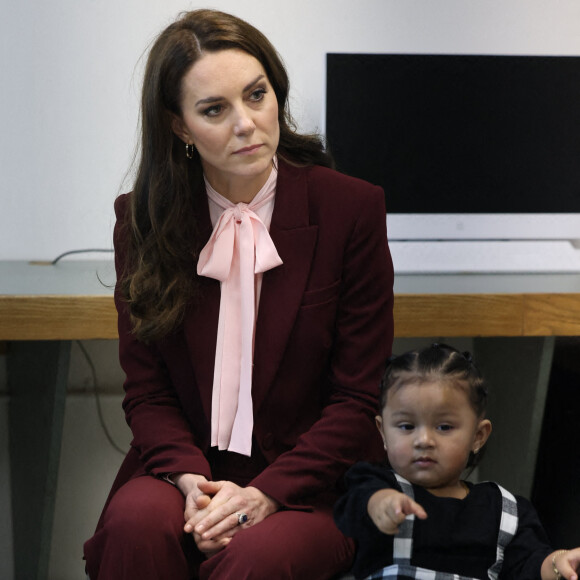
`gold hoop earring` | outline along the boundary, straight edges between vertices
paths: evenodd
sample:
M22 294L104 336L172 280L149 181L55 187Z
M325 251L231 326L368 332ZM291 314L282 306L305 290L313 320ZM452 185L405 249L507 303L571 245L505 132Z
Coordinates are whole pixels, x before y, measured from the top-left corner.
M185 146L186 153L186 157L189 159L193 159L193 154L195 149L193 144L190 144L186 143Z

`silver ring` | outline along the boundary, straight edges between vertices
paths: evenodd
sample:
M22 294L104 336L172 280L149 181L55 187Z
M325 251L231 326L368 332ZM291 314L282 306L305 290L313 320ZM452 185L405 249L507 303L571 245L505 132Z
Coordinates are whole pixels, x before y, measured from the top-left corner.
M238 520L238 525L241 525L247 522L248 521L248 517L246 513L242 512L236 512L235 515L237 516Z

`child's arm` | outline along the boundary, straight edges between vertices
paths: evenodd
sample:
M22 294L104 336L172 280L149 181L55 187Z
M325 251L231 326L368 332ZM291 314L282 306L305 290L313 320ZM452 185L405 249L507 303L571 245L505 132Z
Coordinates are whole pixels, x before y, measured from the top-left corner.
M369 515L376 526L380 531L386 534L393 535L397 532L399 524L403 522L407 515L413 514L422 519L427 519L427 514L423 507L406 495L393 489L381 489L373 494L368 501L367 508Z
M558 580L561 578L568 580L578 580L578 575L576 572L580 564L580 547L572 550L562 550L556 551L546 557L541 568L541 576L542 580Z

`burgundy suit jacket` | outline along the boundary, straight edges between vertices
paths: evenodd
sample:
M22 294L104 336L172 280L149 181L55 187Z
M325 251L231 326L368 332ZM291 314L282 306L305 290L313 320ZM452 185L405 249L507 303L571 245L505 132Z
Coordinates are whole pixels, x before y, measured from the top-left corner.
M384 194L380 188L322 167L296 168L280 161L275 204L269 233L284 264L264 274L256 327L253 383L254 443L268 465L250 483L289 508L306 508L316 497L331 490L349 466L358 459L375 459L382 456L382 445L374 423L380 377L391 348L393 333L393 270L386 237ZM117 477L112 493L127 480L142 473L193 472L213 478L208 460L213 373L220 294L219 281L204 279L202 305L188 307L183 324L170 336L149 346L133 339L125 304L117 297L119 316L120 362L126 374L124 407L133 435L132 447ZM116 242L118 247L129 198L125 194L116 201ZM200 215L204 238L209 238L212 229L205 195ZM123 270L121 252L116 253L118 274Z

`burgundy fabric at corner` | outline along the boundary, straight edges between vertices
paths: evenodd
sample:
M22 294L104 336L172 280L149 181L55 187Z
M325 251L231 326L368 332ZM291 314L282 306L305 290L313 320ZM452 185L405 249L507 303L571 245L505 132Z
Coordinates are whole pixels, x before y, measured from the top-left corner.
M177 488L164 481L148 476L141 476L127 483L115 494L103 517L100 529L85 547L88 574L91 579L104 578L194 578L195 571L203 559L190 535L183 533L183 497Z
M374 424L380 376L392 342L393 272L386 240L384 194L380 188L322 167L297 168L280 161L276 199L269 233L284 264L264 274L256 329L253 384L254 432L252 458L247 459L225 452L210 451L209 442L213 372L220 290L218 281L204 280L202 306L188 308L182 327L162 341L148 346L133 339L125 303L116 295L119 314L120 362L126 373L124 409L134 437L133 448L122 465L94 537L84 545L91 580L132 578L117 571L109 552L124 525L123 513L133 519L123 499L129 495L125 489L155 478L149 477L169 472L190 472L255 486L281 503L286 509L238 535L226 550L211 560L212 579L225 577L219 571L231 566L235 547L253 542L265 552L278 542L281 547L298 528L311 530L312 552L309 556L300 545L285 548L277 579L286 577L280 570L312 568L312 574L286 576L303 579L332 577L331 562L340 560L345 567L350 559L349 543L335 531L329 509L337 493L337 484L348 467L359 459L377 460L382 457L382 445ZM143 540L139 546L125 542L123 550L115 550L115 558L135 562L139 554L154 552L161 561L169 551L167 533L173 550L179 545L189 566L195 566L195 552L167 521ZM118 275L123 270L123 235L128 196L117 199L116 262ZM167 482L156 482L170 489L153 486L143 509L164 510L165 495L180 496ZM197 201L205 239L212 233L206 196ZM158 575L152 563L136 578L190 578L182 573ZM241 558L238 567L249 569L256 564L249 557ZM314 573L318 561L329 569L323 574ZM241 574L240 578L268 578ZM164 548L153 549L158 541Z

